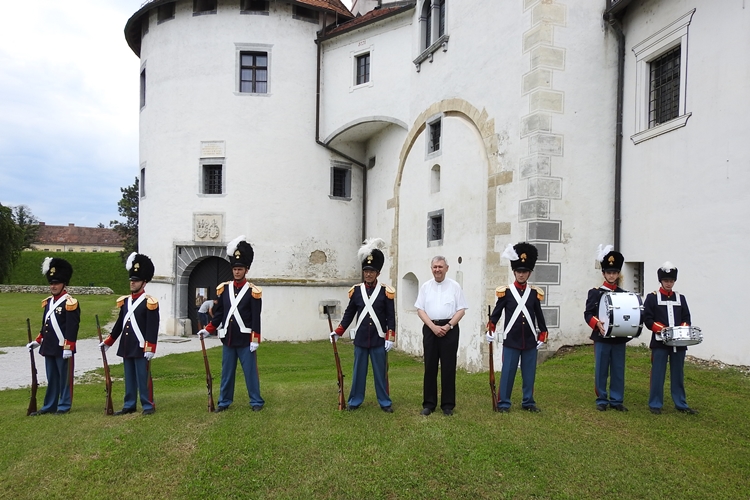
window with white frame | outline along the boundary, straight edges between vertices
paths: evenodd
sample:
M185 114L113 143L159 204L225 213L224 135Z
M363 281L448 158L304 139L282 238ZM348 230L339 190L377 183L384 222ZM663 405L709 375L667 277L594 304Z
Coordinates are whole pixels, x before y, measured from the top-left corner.
M359 85L367 83L370 81L370 53L368 52L363 54L356 56L356 85Z
M427 240L428 246L437 246L442 245L444 232L444 209L439 210L428 213L427 230Z
M634 46L633 50L636 60L636 85L635 134L630 138L636 144L670 131L685 126L691 113L686 110L688 30L695 8L670 24Z
M224 165L222 161L215 159L201 161L201 194L208 195L219 195L224 194Z
M426 151L428 158L440 154L441 149L442 129L442 120L440 116L435 119L428 122L426 126L427 140L427 149Z
M236 70L235 83L235 95L242 96L270 96L271 90L271 82L272 44L235 43Z

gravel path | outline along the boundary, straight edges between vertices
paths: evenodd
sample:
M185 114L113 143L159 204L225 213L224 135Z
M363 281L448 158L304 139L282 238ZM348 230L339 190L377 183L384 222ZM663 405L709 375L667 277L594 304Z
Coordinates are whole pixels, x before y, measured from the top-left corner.
M29 353L26 347L4 347L0 349L5 354L0 354L0 390L27 387L31 385L31 373ZM102 367L101 351L98 347L99 342L96 338L82 339L76 343L77 352L75 356L75 376L79 377L85 373ZM163 335L158 339L155 359L171 354L200 351L201 345L198 336L186 337L167 336ZM44 356L38 355L38 348L35 352L35 359L38 375L38 381L41 386L47 384ZM123 359L116 355L119 339L107 352L107 360L110 365L121 364ZM217 337L205 338L206 348L215 347L222 344Z

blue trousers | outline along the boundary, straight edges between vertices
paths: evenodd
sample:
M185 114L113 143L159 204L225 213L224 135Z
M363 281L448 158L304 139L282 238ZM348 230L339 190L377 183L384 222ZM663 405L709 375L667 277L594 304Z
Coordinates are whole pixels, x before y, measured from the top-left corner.
M41 412L69 411L72 405L73 383L72 375L74 364L74 356L66 360L61 357L51 356L44 356L47 379L48 383Z
M137 396L140 395L141 406L143 410L150 410L154 408L153 395L153 386L148 366L148 360L142 357L134 358L123 358L124 373L125 381L125 394L123 408L125 410L135 410L137 405Z
M617 344L613 344L601 342L594 342L595 362L595 380L596 404L613 405L623 404L624 399L626 343ZM607 390L607 380L609 377L609 398Z
M511 395L520 357L521 362L522 390L523 397L522 402L522 407L536 406L533 394L534 388L537 358L537 348L522 350L503 346L501 376L497 407L500 408L511 408Z
M365 348L354 345L354 363L352 383L351 389L348 401L348 405L354 407L360 406L364 401L366 386L366 380L368 369L368 359L372 361L372 370L376 394L380 407L387 407L392 405L386 380L386 353L384 347Z
M680 409L688 408L684 384L684 365L686 354L686 350L675 351L672 349L665 349L657 348L652 350L651 355L651 360L652 364L651 368L649 402L649 408L662 408L664 400L664 386L666 374L666 366L668 361L670 368L670 389L675 408Z
M239 359L243 372L251 406L264 406L264 399L261 397L257 364L257 357L255 352L250 352L249 346L243 347L231 347L224 345L222 355L222 366L220 392L218 407L229 407L233 402L235 386L235 380L237 364L237 360Z

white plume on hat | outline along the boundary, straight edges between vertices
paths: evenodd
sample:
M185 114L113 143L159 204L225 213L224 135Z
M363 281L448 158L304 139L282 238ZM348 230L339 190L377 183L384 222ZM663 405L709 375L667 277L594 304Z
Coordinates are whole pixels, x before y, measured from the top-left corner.
M380 238L370 238L365 240L363 244L358 251L357 255L360 262L364 260L367 256L371 254L374 249L378 249L382 250L385 246L385 241Z
M517 253L514 248L513 244L509 243L506 247L501 256L503 258L505 258L511 261L515 261L519 259L519 257Z
M227 255L232 256L235 251L236 250L239 243L246 240L246 236L245 235L241 235L239 236L228 243L226 248L227 252Z
M137 254L136 252L132 252L128 258L126 262L126 263L125 267L127 271L130 271L133 265L134 261L135 258Z
M662 270L667 273L672 270L677 268L676 267L676 266L670 262L668 261L666 261L666 262L662 264L661 269Z
M614 247L611 245L606 245L600 244L598 247L597 251L597 255L596 257L597 261L601 262L608 253L612 251Z
M51 263L52 259L51 257L46 257L43 262L41 270L43 275L46 275L50 268Z

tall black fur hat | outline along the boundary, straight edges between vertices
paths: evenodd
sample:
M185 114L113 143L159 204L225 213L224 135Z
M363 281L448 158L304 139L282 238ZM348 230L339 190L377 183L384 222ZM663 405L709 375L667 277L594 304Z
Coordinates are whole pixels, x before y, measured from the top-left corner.
M129 277L130 281L141 281L150 282L154 275L154 271L155 271L153 263L149 257L145 255L133 252L128 258L125 266L129 273Z
M671 262L667 261L657 270L657 274L659 282L665 279L677 280L678 269L674 266Z
M68 286L73 273L73 269L69 262L61 258L54 258L46 257L43 262L42 267L42 272L45 276L50 284L55 283L63 283Z
M533 271L538 257L538 251L535 246L527 242L521 242L514 245L508 244L508 245L501 256L510 260L512 271Z
M600 244L598 248L597 259L601 265L602 272L611 271L616 271L620 272L624 263L624 257L620 252L614 251L612 245L607 245L605 246Z
M245 241L246 237L242 234L230 242L227 246L227 255L232 267L244 267L249 268L253 262L254 256L254 251L251 245Z
M385 257L383 253L379 248L382 248L386 243L380 238L372 238L364 241L364 243L358 251L358 257L361 263L362 270L374 270L379 273L384 265Z

